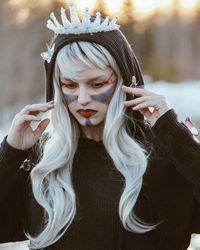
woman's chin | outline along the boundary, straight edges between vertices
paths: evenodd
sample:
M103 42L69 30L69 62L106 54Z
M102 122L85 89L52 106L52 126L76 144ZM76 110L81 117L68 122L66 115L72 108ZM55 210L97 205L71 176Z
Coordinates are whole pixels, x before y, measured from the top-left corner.
M102 125L102 123L105 121L103 120L92 118L84 118L82 119L78 119L78 121L80 125L86 127L84 126L95 127Z

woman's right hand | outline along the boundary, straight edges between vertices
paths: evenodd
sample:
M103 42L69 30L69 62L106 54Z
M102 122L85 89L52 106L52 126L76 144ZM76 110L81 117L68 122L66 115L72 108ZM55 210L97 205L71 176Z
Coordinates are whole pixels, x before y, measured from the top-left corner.
M26 150L32 147L37 141L50 122L51 121L47 118L41 121L41 118L37 117L37 115L41 112L46 112L54 108L54 101L52 101L47 103L41 104L34 104L25 106L19 113L15 115L8 133L7 140L8 144L17 149L24 150ZM30 125L32 121L36 122L40 122L35 130L34 131Z

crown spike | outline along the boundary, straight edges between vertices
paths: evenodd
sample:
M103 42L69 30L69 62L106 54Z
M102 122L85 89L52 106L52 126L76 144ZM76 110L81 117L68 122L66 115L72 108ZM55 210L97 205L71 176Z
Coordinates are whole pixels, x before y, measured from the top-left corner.
M61 8L61 16L62 22L64 27L68 25L70 26L71 24L67 18L66 16L65 9L63 8Z
M101 13L99 12L96 13L96 18L93 24L95 26L96 25L100 25L101 19Z
M58 27L62 26L57 20L53 12L50 14L50 16L54 22L57 27Z
M105 20L103 21L102 26L107 26L109 22L109 16L106 16Z
M47 26L46 24L47 27L55 32L57 28L53 22L49 19L47 22Z
M70 3L70 12L71 22L75 24L76 24L80 23L80 21L77 14L76 10L73 3Z
M113 20L110 22L110 25L115 25L118 18L117 16L114 16Z
M90 24L90 20L89 9L87 6L85 9L84 15L83 13L82 23L85 24Z

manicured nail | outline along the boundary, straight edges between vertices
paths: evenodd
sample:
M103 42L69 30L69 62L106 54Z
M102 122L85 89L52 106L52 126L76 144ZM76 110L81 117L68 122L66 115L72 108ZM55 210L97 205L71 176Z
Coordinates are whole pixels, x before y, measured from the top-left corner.
M132 82L130 86L130 87L135 88L136 86L136 79L134 75L132 78Z

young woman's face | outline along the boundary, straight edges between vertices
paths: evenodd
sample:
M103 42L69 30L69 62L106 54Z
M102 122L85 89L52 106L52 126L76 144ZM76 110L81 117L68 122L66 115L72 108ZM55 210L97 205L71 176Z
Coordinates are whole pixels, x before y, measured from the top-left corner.
M78 74L77 79L69 79L61 75L60 78L60 82L61 86L66 102L71 113L74 116L81 126L97 126L103 122L104 122L108 107L114 91L117 79L115 74L111 68L107 67L105 69L93 68L88 68L82 71Z

